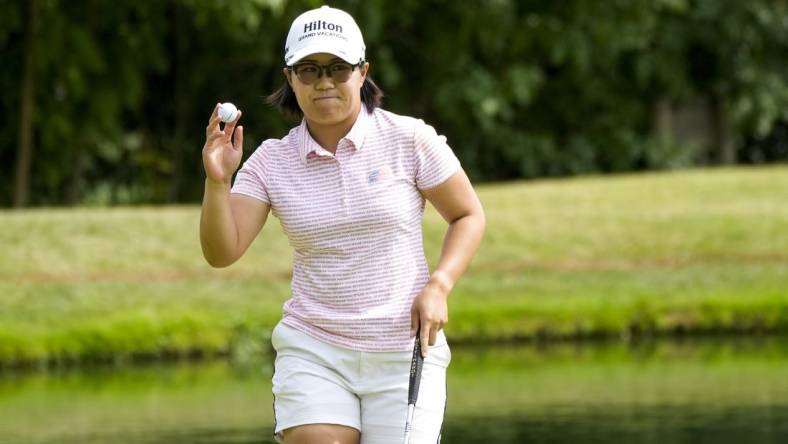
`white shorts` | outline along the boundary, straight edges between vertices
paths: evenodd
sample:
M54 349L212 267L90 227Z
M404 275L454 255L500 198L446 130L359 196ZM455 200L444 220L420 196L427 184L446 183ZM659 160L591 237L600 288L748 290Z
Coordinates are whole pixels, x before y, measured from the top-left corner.
M361 444L401 444L406 421L409 374L412 351L394 352L361 352L325 343L280 322L274 329L271 338L276 355L273 383L276 440L281 443L282 431L295 426L309 424L335 424L348 426L361 431ZM439 442L446 404L446 370L451 358L450 349L441 330L435 345L431 346L423 367L420 389L412 425L411 444L433 444Z

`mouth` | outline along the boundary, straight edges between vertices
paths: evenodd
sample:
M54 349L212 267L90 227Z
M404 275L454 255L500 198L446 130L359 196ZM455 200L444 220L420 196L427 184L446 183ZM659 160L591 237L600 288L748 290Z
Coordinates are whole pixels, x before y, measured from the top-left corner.
M339 100L339 97L333 96L327 96L323 97L317 97L312 100L316 102L322 101L333 100L331 99Z

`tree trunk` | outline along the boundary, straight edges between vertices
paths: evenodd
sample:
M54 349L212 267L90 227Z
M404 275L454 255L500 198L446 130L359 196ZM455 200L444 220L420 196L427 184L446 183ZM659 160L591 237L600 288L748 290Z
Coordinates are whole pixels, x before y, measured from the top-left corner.
M725 98L720 94L716 94L712 101L712 108L714 128L714 139L715 147L717 151L714 156L720 165L732 165L736 163L736 148L734 144L728 117L728 108Z
M73 150L71 171L72 175L66 193L66 204L69 205L74 206L79 204L82 197L82 191L84 184L85 167L88 159L85 148L81 143L83 138L78 138L77 143Z
M181 2L174 2L174 41L175 45L174 82L174 120L173 137L169 138L172 145L173 166L169 197L170 203L177 203L180 199L183 186L184 166L184 147L186 130L188 126L190 103L189 76L190 69L189 64L189 9Z
M664 142L668 142L673 140L672 106L670 100L665 98L660 98L654 103L652 113L652 131L656 138Z
M36 58L36 46L38 19L38 0L28 0L27 23L25 28L24 47L24 62L22 78L21 100L18 135L13 206L17 208L28 206L30 194L30 173L33 150L33 124L32 120L35 109L34 93L35 89L35 69L34 62Z

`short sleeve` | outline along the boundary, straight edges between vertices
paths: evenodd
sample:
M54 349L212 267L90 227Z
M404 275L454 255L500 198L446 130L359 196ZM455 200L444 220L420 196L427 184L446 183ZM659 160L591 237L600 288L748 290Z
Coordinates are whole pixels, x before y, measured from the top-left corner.
M433 188L443 183L459 170L460 162L446 142L446 136L438 135L433 127L420 120L416 125L414 137L415 165L415 179L418 189L428 189Z
M271 205L265 182L266 175L264 170L263 151L264 147L262 144L244 163L236 175L234 183L231 192L236 194L240 194L255 198Z

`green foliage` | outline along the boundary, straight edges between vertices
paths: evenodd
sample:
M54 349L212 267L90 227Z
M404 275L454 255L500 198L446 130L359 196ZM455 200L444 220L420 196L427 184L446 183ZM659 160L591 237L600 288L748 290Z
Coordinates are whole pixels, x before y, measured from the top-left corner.
M753 159L747 147L770 142L788 122L788 10L786 0L607 0L450 2L442 0L339 0L331 4L353 13L364 31L373 76L387 93L385 106L392 111L423 118L444 133L474 180L496 180L693 166L709 157L704 148L652 138L653 103L709 96L723 104L742 159ZM216 101L233 101L244 111L247 154L264 139L282 136L294 123L263 103L263 98L281 84L282 46L291 20L299 13L323 3L317 0L275 0L130 2L117 0L63 1L39 1L39 31L37 35L32 193L34 204L88 203L93 204L196 201L202 194L201 150L206 119ZM0 206L10 202L17 137L26 13L23 2L1 0L0 37L4 68L0 74L2 121L0 125L0 162L7 166L0 178Z

